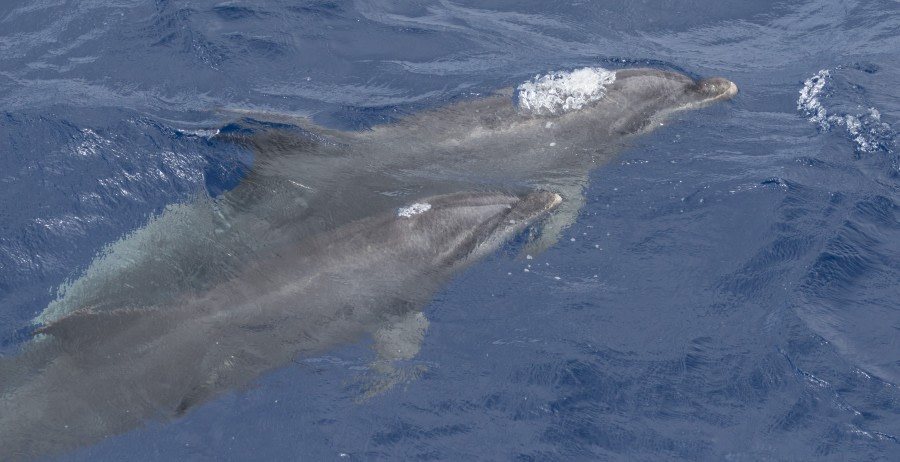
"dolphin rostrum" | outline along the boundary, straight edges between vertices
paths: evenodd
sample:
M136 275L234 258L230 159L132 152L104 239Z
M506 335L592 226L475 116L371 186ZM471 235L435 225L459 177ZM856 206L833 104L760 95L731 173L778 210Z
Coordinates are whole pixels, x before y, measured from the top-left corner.
M203 197L192 203L172 206L143 229L108 247L78 280L61 287L61 294L36 320L45 323L85 306L112 309L131 299L151 304L168 303L175 294L202 291L226 279L250 260L263 258L280 246L369 215L374 210L399 206L410 198L467 190L514 190L525 187L554 191L566 199L543 225L538 240L530 244L535 251L553 244L562 230L573 222L583 202L582 190L592 169L612 160L635 136L658 127L670 113L700 107L732 98L738 91L734 83L720 78L696 80L675 72L641 68L609 71L598 68L587 68L567 73L550 74L493 95L468 100L363 131L337 131L314 126L308 120L259 113L224 127L211 142L244 144L256 154L252 171L236 188L215 199Z
M422 327L421 309L435 290L456 272L498 246L556 206L561 200L557 194L541 191L522 195L482 192L449 194L424 199L397 209L346 224L334 230L279 249L203 293L187 294L165 306L125 305L113 310L85 307L40 328L21 354L0 361L0 448L3 460L24 460L43 455L51 455L135 428L147 419L177 416L225 391L246 388L264 371L289 364L298 356L316 354L337 344L354 342L371 333L377 342L391 339L393 326L405 322ZM383 348L396 350L395 344Z

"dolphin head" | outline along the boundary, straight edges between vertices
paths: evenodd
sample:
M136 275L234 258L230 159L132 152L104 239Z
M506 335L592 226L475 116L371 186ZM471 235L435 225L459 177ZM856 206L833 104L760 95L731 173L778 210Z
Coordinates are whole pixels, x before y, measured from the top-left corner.
M738 88L736 84L724 78L717 77L699 80L685 91L694 98L699 98L694 104L704 104L731 99L738 93Z
M430 256L436 263L453 265L476 258L497 248L502 242L536 221L559 204L562 198L557 194L545 191L538 191L520 195L489 192L467 192L431 197L398 209L393 232L407 237L402 245L422 256Z
M658 126L660 121L673 112L702 107L716 102L730 99L737 94L739 88L732 82L723 78L711 78L696 80L679 73L646 68L617 70L614 82L609 86L607 96L598 104L608 111L620 111L616 122L610 125L610 131L619 134L641 133Z

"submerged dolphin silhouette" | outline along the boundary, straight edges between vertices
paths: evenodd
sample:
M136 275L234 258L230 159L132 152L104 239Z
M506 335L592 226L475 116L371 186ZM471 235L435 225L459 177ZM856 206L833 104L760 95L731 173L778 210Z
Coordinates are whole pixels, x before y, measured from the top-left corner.
M224 391L245 388L263 371L288 364L299 355L315 354L339 343L355 342L367 334L376 334L376 342L391 333L378 336L377 329L390 328L399 320L421 321L415 317L432 293L455 272L492 250L558 204L561 199L557 194L542 191L520 196L497 193L460 193L433 197L386 214L365 218L296 244L288 245L200 295L188 294L169 306L128 306L113 310L80 309L37 330L45 337L32 342L21 355L1 361L0 430L0 459L15 460L53 454L137 427L147 418L176 416Z
M201 291L223 281L251 260L264 257L280 246L369 215L371 211L398 206L410 198L467 190L500 190L527 187L559 192L566 200L544 224L532 251L554 244L561 230L573 222L583 202L582 190L592 169L613 159L635 136L655 128L672 112L695 108L734 97L738 87L721 77L696 81L682 74L654 69L626 69L613 72L600 69L586 69L535 82L531 87L499 91L496 95L469 100L364 131L336 131L313 126L306 119L257 114L225 128L213 141L238 142L256 153L252 172L234 189L215 199L202 198L191 204L173 206L141 230L113 245L76 281L63 287L62 293L37 320L46 323L79 308L114 309L135 299L149 305L170 303L174 294Z

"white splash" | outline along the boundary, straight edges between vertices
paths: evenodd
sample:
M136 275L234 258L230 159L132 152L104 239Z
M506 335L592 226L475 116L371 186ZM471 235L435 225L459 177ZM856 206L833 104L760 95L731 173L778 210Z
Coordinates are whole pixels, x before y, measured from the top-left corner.
M844 123L850 136L857 144L858 149L863 152L874 152L880 149L879 142L882 138L886 139L892 131L891 127L886 123L881 122L881 113L873 107L868 109L868 114L854 116L849 114L844 117ZM839 119L837 123L841 123ZM887 148L889 152L891 148Z
M535 114L566 112L581 109L585 105L603 98L606 93L606 87L615 81L615 72L598 67L594 68L584 68L569 72L561 72L535 76L532 80L517 86L517 98L520 109L527 110Z
M180 130L180 129L176 131L181 135L188 136L209 139L213 138L221 132L217 129L207 129L185 130Z
M431 204L427 203L415 203L411 205L406 207L402 207L397 210L397 216L407 218L419 214L426 212L432 208Z
M797 103L797 109L807 114L810 121L816 123L823 129L827 130L830 126L826 109L822 105L818 97L825 85L830 73L827 69L823 69L816 74L805 81L803 87L800 91L800 96Z
M805 81L797 103L797 109L807 115L808 120L816 124L824 131L830 130L834 126L843 126L857 146L857 152L873 152L884 149L890 152L889 142L893 137L893 131L890 125L881 121L881 113L873 107L869 108L867 113L861 114L830 115L820 99L828 96L821 94L831 78L831 71L823 69Z

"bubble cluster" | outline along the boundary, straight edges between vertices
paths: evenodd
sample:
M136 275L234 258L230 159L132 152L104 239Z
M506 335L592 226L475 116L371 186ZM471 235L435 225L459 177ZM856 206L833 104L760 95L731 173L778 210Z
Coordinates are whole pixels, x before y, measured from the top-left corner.
M592 102L599 100L606 95L606 87L615 81L615 72L598 67L594 68L584 68L569 72L560 72L535 76L532 80L517 86L517 97L519 108L537 114L554 114L577 110Z
M828 90L832 73L824 68L805 81L797 103L797 109L808 117L809 121L815 123L822 131L827 131L836 126L844 127L849 135L856 145L856 151L860 153L868 153L880 151L893 152L891 147L894 137L894 131L890 125L882 121L880 112L872 106L865 113L836 115L830 114L822 101L829 96Z
M415 203L409 206L398 208L397 212L397 216L407 218L419 214L426 212L432 208L431 204L427 203Z

